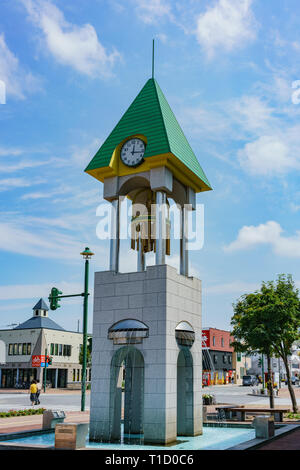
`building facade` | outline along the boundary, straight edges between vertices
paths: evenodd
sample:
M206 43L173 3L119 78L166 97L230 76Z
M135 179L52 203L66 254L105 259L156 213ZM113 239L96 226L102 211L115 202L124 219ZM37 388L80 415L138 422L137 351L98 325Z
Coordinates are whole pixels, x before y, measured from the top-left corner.
M248 356L243 353L235 352L233 354L233 367L235 371L234 380L235 378L234 382L238 385L242 385L243 381L243 376L249 374L252 366L252 356Z
M33 379L44 381L45 367L45 356L51 357L51 364L47 364L46 379L47 385L56 388L80 388L82 365L78 362L83 341L83 334L78 332L67 331L47 316L49 311L46 303L41 299L33 308L33 316L13 329L0 330L0 342L5 345L5 359L0 365L0 388L26 388ZM89 368L86 373L89 382L91 372Z
M230 345L233 339L229 331L221 330L214 328L202 328L202 345L203 353L202 357L203 377L203 386L227 384L235 380L235 371L233 363L233 355L234 351L232 346Z

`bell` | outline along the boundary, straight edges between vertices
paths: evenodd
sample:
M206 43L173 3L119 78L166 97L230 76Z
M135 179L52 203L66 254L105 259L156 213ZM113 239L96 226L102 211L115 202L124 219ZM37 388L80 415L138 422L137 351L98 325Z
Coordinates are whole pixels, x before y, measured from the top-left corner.
M131 236L131 248L138 251L140 242L142 243L142 249L143 253L154 252L156 251L156 217L154 208L155 200L155 193L149 189L144 189L136 194L136 195L132 202ZM169 204L167 200L166 232L166 254L170 256L170 231L169 208ZM140 202L136 202L138 198Z

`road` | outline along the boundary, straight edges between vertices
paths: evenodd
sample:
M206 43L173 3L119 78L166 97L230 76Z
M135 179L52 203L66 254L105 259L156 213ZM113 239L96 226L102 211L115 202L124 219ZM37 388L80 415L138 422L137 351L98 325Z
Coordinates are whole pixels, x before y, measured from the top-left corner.
M268 396L251 396L252 387L235 385L218 385L203 388L203 393L210 393L215 395L217 403L242 405L247 404L256 405L260 404L264 405L269 406L269 400ZM288 394L287 396L280 398L275 397L275 405L291 405L291 401ZM296 402L300 405L300 397L299 395ZM300 387L296 387L297 389Z
M34 406L37 408L42 407L52 409L61 409L67 411L80 411L81 407L81 394L69 392L65 393L61 393L52 393L47 394L42 393L40 396L40 405ZM6 411L12 409L18 410L23 409L27 409L32 408L31 403L29 398L29 394L25 393L0 393L0 411ZM90 400L90 395L88 392L86 395L86 410L90 409L89 408Z
M218 385L203 388L203 394L210 393L214 394L218 403L242 405L245 404L257 405L259 404L269 406L269 400L267 396L253 396L249 395L253 387L246 387L235 385ZM81 401L81 396L80 392L65 391L65 392L53 391L41 394L40 399L41 404L38 406L53 409L62 409L66 411L80 411ZM2 388L0 395L0 411L6 411L12 409L25 409L32 408L29 398L29 394L25 393L15 392L6 393ZM275 404L280 405L292 405L288 393L286 396L281 398L275 398ZM89 410L90 402L90 393L86 393L86 410ZM300 406L300 388L296 387L298 396L297 401Z

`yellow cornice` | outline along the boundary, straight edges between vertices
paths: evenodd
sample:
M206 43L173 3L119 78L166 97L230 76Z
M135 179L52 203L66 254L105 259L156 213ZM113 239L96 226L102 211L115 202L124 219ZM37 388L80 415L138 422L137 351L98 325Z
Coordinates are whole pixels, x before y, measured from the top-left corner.
M211 190L211 188L207 185L171 152L157 155L146 158L142 164L135 168L129 168L120 160L120 150L124 142L130 138L135 137L140 138L147 143L145 136L141 135L135 135L126 138L118 145L113 153L109 166L104 167L87 171L87 173L94 177L103 183L106 178L110 178L116 176L121 176L134 174L148 171L154 168L165 167L169 169L173 173L174 177L187 186L191 187L196 193Z

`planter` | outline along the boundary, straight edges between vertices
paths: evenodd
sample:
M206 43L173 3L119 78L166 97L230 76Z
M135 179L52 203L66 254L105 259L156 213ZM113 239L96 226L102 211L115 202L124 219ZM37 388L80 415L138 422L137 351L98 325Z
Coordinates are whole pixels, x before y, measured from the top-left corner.
M203 404L206 405L212 405L213 403L213 398L211 397L203 397Z

